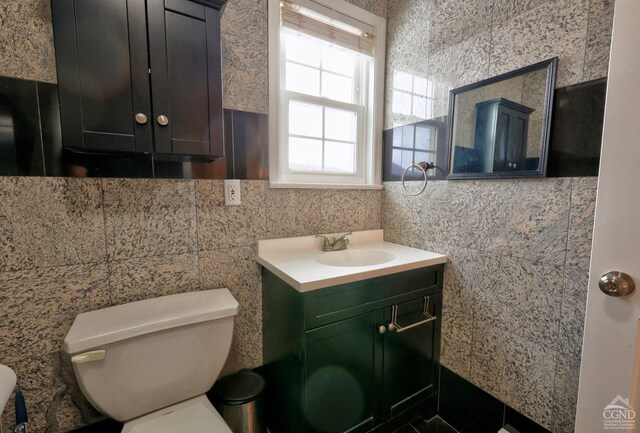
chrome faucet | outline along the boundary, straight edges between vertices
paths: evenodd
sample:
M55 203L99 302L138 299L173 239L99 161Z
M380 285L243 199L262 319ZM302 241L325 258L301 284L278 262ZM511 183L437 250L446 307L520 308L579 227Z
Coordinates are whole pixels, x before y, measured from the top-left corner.
M332 240L325 236L320 235L316 235L316 238L323 238L324 240L322 248L322 251L338 251L347 249L347 246L349 242L348 236L352 234L352 232L342 234L339 238L332 237Z

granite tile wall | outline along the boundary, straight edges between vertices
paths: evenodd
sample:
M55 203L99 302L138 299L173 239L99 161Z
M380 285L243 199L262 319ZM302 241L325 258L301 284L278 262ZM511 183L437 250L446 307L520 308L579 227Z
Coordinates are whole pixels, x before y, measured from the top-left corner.
M225 108L266 114L268 110L268 0L229 0L225 9L221 25L222 35L224 104ZM52 83L56 83L55 55L51 19L50 0L3 0L0 5L0 76L5 76ZM351 3L380 16L386 17L387 7L387 0L346 0Z
M386 182L382 199L382 223L387 240L447 254L451 259L445 270L444 287L442 364L553 432L572 432L576 401L597 177L531 180L431 181L422 195L415 197L406 195L398 182Z
M551 179L527 180L431 181L422 196L406 196L398 182L385 182L383 194L383 227L388 240L448 254L451 259L445 270L442 364L553 432L573 432L597 177L568 177ZM566 137L582 129L584 118L594 114L570 108L582 104L586 88L593 97L595 83L580 87L581 83L606 77L614 3L610 0L517 1L511 0L464 1L460 0L388 0L387 69L385 112L385 139L396 145L396 126L443 121L448 113L448 90L556 56L560 58L556 86L563 89L555 102L570 106L554 124L555 152L566 150ZM581 143L585 168L598 157L598 147L577 139L571 141L571 155L581 155ZM568 170L554 166L553 175L580 176L580 166ZM555 155L559 164L576 160L574 156L562 159ZM588 134L597 135L601 132L597 124ZM586 103L600 111L602 103Z
M447 114L449 90L557 56L559 63L556 87L563 87L606 76L614 4L614 0L572 0L550 1L483 0L479 1L445 0L388 0L387 68L385 118L385 129L397 126L440 117ZM410 89L403 85L408 75L416 83L426 82L424 89L419 91L419 86ZM408 94L414 105L406 104Z
M62 341L75 316L82 312L147 298L196 290L228 287L242 306L237 319L232 349L224 371L229 372L246 367L256 367L262 363L261 311L261 274L255 259L257 239L313 234L338 230L378 229L381 225L381 191L347 190L289 190L269 189L267 181L242 181L243 205L224 207L222 181L210 180L107 179L0 177L0 318L0 363L14 367L27 399L31 429L35 432L65 432L102 418L83 397L77 385L67 356L62 351ZM9 427L13 418L11 402L2 418L5 428Z

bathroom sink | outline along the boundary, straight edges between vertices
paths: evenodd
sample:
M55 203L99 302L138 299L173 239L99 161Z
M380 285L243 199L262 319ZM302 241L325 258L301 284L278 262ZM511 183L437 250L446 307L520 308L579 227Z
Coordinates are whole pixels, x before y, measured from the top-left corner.
M334 251L322 251L325 242L315 235L278 239L258 240L258 255L257 260L263 267L299 292L306 292L328 287L355 282L397 273L447 263L447 256L385 241L383 230L354 231L349 237L348 248ZM335 238L339 233L326 233L328 239Z
M324 265L345 267L368 266L378 265L392 261L396 258L395 254L388 251L369 249L350 249L333 252L326 252L316 258L317 262Z
M16 384L16 376L14 372L10 368L0 364L0 412L1 414L9 398L12 394Z

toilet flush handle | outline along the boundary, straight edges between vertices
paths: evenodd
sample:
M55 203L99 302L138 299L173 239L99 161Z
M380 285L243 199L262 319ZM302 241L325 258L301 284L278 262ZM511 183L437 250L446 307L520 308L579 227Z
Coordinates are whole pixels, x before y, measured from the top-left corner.
M71 358L71 362L75 364L80 364L97 361L104 360L106 356L106 350L97 350L88 352L76 355Z

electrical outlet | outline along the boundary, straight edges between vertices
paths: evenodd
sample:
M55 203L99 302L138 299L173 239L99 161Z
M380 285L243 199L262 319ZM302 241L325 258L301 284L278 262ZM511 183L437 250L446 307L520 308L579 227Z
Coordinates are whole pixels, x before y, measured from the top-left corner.
M241 189L240 180L224 180L225 205L229 206L236 205L241 205Z

